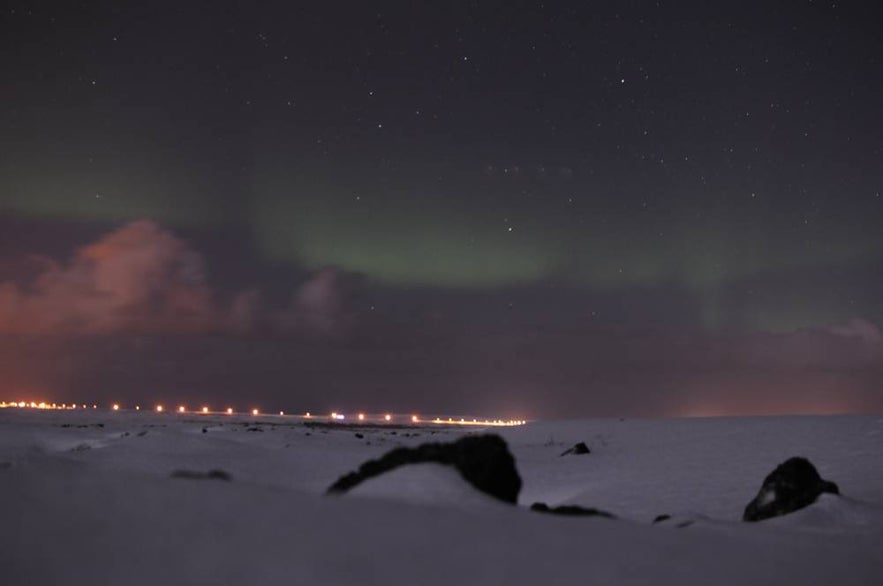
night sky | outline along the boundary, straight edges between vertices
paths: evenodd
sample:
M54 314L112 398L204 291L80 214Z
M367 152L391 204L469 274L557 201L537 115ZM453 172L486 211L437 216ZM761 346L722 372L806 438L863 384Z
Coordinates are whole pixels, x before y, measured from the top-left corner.
M787 2L725 3L653 2L437 2L431 3L169 2L12 3L0 15L0 398L36 397L60 401L190 401L292 410L365 409L523 417L883 411L883 39L877 3Z

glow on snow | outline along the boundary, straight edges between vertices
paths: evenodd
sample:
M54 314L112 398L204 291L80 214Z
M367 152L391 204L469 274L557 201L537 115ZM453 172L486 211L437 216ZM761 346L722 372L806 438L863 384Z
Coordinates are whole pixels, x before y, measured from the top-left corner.
M204 405L197 409L188 409L186 405L178 405L174 411L178 414L217 415L242 415L283 417L304 420L315 420L333 422L343 422L354 421L360 423L406 423L422 425L495 426L513 426L526 424L526 420L504 419L480 417L421 416L417 414L404 415L391 413L373 414L358 411L354 416L335 411L327 415L315 414L308 411L302 414L287 415L281 409L276 416L256 408L245 411L238 411L231 407L218 411ZM98 410L100 406L96 403L90 404L60 403L41 401L0 401L0 408L9 408L47 410ZM126 409L119 403L113 403L108 410L113 412L128 411L141 411L141 405ZM160 414L166 412L165 406L157 403L150 411Z

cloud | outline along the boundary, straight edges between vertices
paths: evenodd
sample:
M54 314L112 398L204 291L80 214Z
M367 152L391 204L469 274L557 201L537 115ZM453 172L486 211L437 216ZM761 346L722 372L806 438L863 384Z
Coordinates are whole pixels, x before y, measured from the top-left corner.
M355 280L352 274L333 267L326 267L313 274L293 295L291 306L284 311L277 314L275 320L279 328L286 332L305 331L333 336L345 333L353 323L349 307L355 284Z
M182 240L149 221L141 220L125 225L77 251L67 265L52 263L26 288L8 282L0 285L0 333L88 333L205 331L213 323L214 311L211 292L206 284L203 259Z
M867 320L860 318L855 318L844 324L833 325L828 327L827 331L833 334L849 338L855 338L859 339L868 345L880 345L883 340L883 334L877 325Z
M208 285L204 258L183 240L149 220L139 220L126 225L77 250L66 265L48 259L29 283L0 282L0 333L31 334L191 334L220 333L243 335L265 332L336 335L345 331L351 317L347 312L354 282L352 276L334 268L321 269L308 278L293 294L290 306L281 311L266 307L259 289L236 292L229 301L219 301L219 295Z

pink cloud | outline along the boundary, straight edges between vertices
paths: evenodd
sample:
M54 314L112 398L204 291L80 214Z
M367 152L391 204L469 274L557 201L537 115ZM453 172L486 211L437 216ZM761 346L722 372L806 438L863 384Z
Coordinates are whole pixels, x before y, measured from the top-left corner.
M27 288L11 283L0 284L0 333L87 333L203 331L210 328L215 318L211 292L206 284L202 257L181 240L150 221L142 220L125 225L77 251L66 265L51 263Z
M351 287L347 275L332 267L319 270L293 293L291 305L282 312L265 308L260 292L253 289L236 293L229 302L220 302L207 283L204 258L184 241L151 221L141 220L126 225L77 250L67 264L44 259L36 276L26 285L0 281L0 333L32 334L201 333L224 333L247 335L260 331L336 335L345 331L349 319L345 311Z

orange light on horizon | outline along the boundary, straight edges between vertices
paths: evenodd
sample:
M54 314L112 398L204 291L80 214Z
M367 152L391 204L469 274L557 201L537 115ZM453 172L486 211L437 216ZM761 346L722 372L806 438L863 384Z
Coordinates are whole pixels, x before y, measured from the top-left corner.
M392 422L397 416L400 420L405 417L410 417L411 424L449 424L453 425L494 427L503 426L519 426L526 425L529 421L521 419L496 419L473 417L461 417L455 418L450 416L428 415L424 418L416 413L409 416L384 413L381 421ZM0 408L6 407L44 410L73 409L79 408L75 402L71 404L31 400L33 401L0 401ZM218 414L222 411L211 411L209 406L205 405L189 411L186 405L181 404L173 408L173 411L181 414L188 413ZM361 412L355 412L350 417L360 422L375 421L382 416ZM280 416L286 416L285 410L275 411L271 409L262 413L259 408L254 408L249 411L245 411L240 413L249 413L254 416L270 416L276 412ZM346 417L344 413L333 411L328 416L318 415L323 419L327 418L333 421L345 421ZM100 407L116 412L124 410L121 403L115 402ZM155 404L153 409L158 413L166 412L163 404ZM294 416L309 419L313 417L312 413L308 411L298 416L296 412ZM225 411L228 415L236 414L233 407L227 407ZM135 405L128 408L140 411L140 405ZM92 403L92 409L98 409L98 403ZM83 404L82 409L88 409L88 404ZM148 405L146 409L151 410Z

